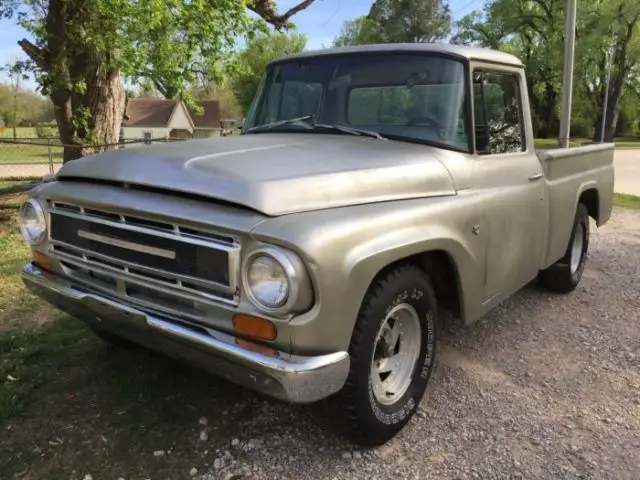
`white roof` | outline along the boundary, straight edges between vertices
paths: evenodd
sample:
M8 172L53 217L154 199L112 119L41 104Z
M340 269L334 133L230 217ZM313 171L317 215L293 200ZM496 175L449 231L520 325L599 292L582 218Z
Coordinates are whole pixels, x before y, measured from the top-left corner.
M446 54L466 60L479 60L494 63L519 67L523 67L522 62L516 56L496 50L483 48L458 45L427 43L390 43L386 44L377 44L323 49L306 51L277 59L275 62L287 60L329 55L336 55L354 53L391 52L430 52Z

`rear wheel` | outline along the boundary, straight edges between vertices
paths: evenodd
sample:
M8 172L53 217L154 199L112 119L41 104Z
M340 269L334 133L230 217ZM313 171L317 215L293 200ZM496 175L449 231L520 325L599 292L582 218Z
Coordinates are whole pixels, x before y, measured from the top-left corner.
M399 267L383 277L376 280L363 300L350 347L351 369L341 397L347 416L350 432L357 442L368 445L378 445L386 442L398 433L408 422L416 411L425 392L432 368L435 351L435 328L437 311L436 298L428 276L415 266Z
M586 206L580 202L577 209L572 230L567 249L563 258L548 268L540 272L539 277L540 283L546 288L552 291L560 293L568 293L575 290L581 279L586 263L590 234L589 216Z

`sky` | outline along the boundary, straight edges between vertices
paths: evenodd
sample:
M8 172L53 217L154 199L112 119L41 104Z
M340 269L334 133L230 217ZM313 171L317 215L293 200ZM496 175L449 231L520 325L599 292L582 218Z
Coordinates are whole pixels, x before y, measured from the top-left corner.
M372 0L317 0L309 8L297 14L293 19L299 31L307 35L307 49L316 49L330 46L334 38L339 34L344 21L366 14L372 4ZM0 23L0 67L23 56L20 48L17 44L18 40L29 37L23 29L16 25L14 21L3 19ZM474 10L483 8L483 0L449 0L454 20L458 19ZM277 0L278 9L283 12L297 4L300 0ZM36 85L32 82L25 82L25 87L34 89ZM0 80L5 80L6 76L0 72Z

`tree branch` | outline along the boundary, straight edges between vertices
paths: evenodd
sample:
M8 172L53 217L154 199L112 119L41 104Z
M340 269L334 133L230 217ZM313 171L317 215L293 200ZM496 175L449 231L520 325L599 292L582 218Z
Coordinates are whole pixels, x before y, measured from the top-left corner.
M283 14L279 14L276 9L272 0L255 0L247 6L252 11L271 24L277 29L281 29L285 27L292 16L307 8L316 1L314 0L304 0L291 8Z
M44 54L43 50L38 47L25 38L17 42L26 55L36 64L36 66L42 70L46 70L47 66L45 61Z

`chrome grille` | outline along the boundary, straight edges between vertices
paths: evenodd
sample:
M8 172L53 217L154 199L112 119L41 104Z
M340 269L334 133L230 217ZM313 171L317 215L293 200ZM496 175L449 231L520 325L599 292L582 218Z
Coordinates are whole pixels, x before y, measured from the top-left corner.
M108 288L112 294L133 299L144 300L152 304L168 302L183 311L187 305L197 310L197 303L218 303L237 304L237 278L239 255L239 242L234 237L207 231L198 230L172 223L153 220L60 202L51 202L49 209L51 253L59 260L67 272L100 289Z

